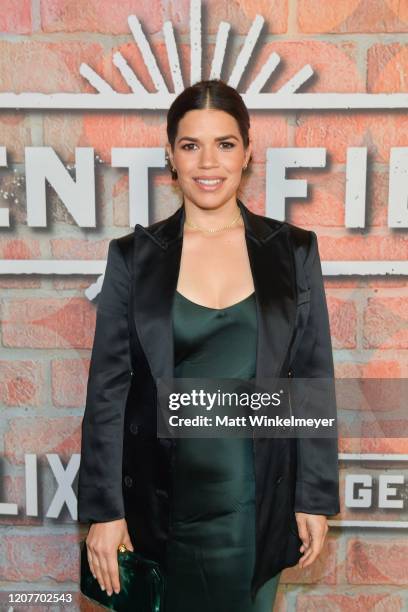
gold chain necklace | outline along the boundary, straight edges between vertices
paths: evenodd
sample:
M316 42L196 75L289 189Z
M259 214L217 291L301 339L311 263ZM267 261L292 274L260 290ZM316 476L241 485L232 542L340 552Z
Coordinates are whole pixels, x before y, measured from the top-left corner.
M241 211L239 210L238 214L231 223L228 224L214 229L209 229L203 228L194 224L190 223L186 220L185 219L185 224L190 227L192 228L199 229L199 230L212 233L215 232L232 227L237 222L241 215Z

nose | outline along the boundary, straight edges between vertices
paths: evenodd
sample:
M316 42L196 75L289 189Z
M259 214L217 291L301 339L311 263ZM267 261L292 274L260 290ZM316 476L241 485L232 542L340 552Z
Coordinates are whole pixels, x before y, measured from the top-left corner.
M216 153L212 147L208 148L203 147L202 150L199 161L199 167L204 168L211 168L218 165Z

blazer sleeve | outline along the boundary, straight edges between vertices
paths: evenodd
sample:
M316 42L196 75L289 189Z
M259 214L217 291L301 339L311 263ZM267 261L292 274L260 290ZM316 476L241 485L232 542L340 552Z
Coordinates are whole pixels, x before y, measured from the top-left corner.
M81 455L78 480L78 521L83 522L105 522L125 517L122 493L122 458L124 413L132 375L131 366L128 320L128 304L130 284L130 274L116 238L109 243L105 273L97 308L96 324L88 379L85 409L82 424Z
M334 387L334 369L329 320L316 233L310 230L310 242L304 265L310 288L310 311L303 337L292 365L294 377L327 379L324 383L325 395L324 406L318 406L319 416L334 417L337 426L337 411ZM340 510L339 490L338 442L337 433L335 437L317 438L297 437L297 470L294 511L299 512L327 515L337 514ZM309 408L313 411L313 405Z

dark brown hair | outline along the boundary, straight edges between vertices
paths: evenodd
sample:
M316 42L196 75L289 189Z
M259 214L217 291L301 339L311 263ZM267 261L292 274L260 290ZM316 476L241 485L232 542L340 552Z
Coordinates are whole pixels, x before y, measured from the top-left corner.
M248 110L237 90L230 86L220 79L214 79L210 80L202 80L183 90L175 99L168 110L167 117L167 137L173 151L179 122L188 111L200 109L212 109L221 110L228 113L236 119L245 149L249 146L249 137L250 119ZM177 179L177 171L173 171L170 166L172 179Z

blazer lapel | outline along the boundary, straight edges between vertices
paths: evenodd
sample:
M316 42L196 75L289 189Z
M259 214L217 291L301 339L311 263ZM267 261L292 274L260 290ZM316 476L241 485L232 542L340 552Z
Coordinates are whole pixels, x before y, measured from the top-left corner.
M185 216L184 204L168 218L145 228L137 223L135 227L135 240L133 302L134 318L137 332L154 378L172 378L174 366L174 344L172 318L172 308L178 280L183 239L183 228ZM285 225L277 220L264 220L262 216L253 213L237 198L244 222L246 242L254 283L258 322L258 333L256 379L275 377L279 375L287 353L294 328L296 315L296 290L294 264Z

